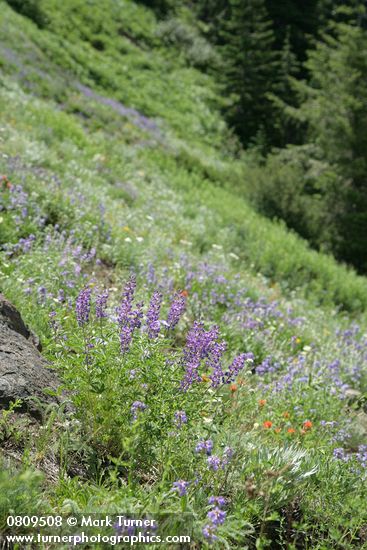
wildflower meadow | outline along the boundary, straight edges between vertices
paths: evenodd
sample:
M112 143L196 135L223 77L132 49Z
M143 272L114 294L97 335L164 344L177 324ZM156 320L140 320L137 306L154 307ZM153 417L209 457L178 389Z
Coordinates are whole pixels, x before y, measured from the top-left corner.
M348 550L367 548L367 360L367 279L323 251L317 251L279 220L266 219L232 186L236 178L250 181L256 174L253 158L241 156L222 113L221 99L214 77L177 50L151 7L130 0L87 2L43 0L43 23L1 1L0 76L0 292L19 310L46 362L59 381L57 388L44 387L45 398L3 400L3 387L0 375L0 534L3 548L132 547L129 537L136 536L135 548L204 548ZM130 523L88 527L92 542L82 541L81 524L63 534L75 537L68 542L9 542L8 536L35 534L42 531L24 523L9 524L8 517L107 517L146 520L149 528ZM191 20L183 7L176 17ZM42 533L58 535L60 531L43 529Z

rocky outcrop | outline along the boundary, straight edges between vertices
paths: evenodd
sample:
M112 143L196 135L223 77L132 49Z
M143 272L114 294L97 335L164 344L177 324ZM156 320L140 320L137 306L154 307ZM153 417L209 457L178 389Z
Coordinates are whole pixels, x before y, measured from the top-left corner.
M50 403L59 401L57 397L48 393L47 388L55 392L60 384L59 378L39 352L40 346L36 337L26 326L17 310L4 296L0 294L0 408L7 407L12 401L21 400L20 410L28 412L37 417L41 416L41 408L40 403Z

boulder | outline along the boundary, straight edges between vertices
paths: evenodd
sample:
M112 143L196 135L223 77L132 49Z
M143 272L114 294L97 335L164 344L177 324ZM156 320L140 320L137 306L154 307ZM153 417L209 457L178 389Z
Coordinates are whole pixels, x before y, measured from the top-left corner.
M59 397L48 393L47 389L56 392L60 384L57 374L51 369L49 364L42 356L37 348L40 348L37 338L26 326L17 310L4 296L0 294L0 408L8 407L11 402L21 399L20 411L28 412L36 417L42 416L40 402L46 404L53 403L59 403Z

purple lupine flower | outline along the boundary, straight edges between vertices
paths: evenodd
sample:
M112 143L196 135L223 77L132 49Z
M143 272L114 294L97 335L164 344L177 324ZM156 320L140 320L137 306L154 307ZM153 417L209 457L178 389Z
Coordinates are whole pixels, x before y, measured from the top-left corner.
M170 330L173 330L178 323L185 310L186 306L186 297L181 294L177 293L172 302L170 308L167 319L167 325Z
M146 275L148 284L152 285L156 283L156 278L154 266L153 266L150 262L148 266L147 277Z
M367 468L367 445L359 445L358 447L358 451L356 454L356 458L363 468Z
M210 542L212 542L218 539L219 538L215 535L217 526L211 523L212 524L208 524L203 527L202 532L205 538Z
M222 463L222 467L228 464L232 458L234 454L234 450L228 446L224 448Z
M213 442L210 438L209 440L203 440L199 441L195 448L195 452L198 453L204 453L208 455L208 456L212 454L211 453L213 448Z
M226 516L226 512L220 508L219 507L215 507L214 509L209 511L207 515L208 519L212 522L213 525L219 525L224 523Z
M226 505L227 501L225 497L219 496L210 496L208 499L208 503L212 505L217 505L218 507L222 507Z
M106 310L107 303L109 294L107 289L103 291L103 292L97 295L96 300L96 318L100 319L105 318L107 317Z
M118 321L120 325L124 325L128 320L132 310L132 305L134 297L136 286L136 282L135 277L131 276L125 285L122 297L122 301L118 309Z
M214 388L218 387L222 381L224 375L221 360L223 355L226 349L226 342L219 342L221 343L214 342L211 347L210 356L207 360L206 365L212 369L212 372L210 376L211 382Z
M29 252L31 249L33 244L36 239L35 235L31 234L28 237L24 238L20 238L17 244L14 245L14 250L16 251L20 249L21 250L25 253Z
M180 497L187 495L187 489L189 485L189 481L179 480L173 483L173 490L177 491Z
M143 315L143 311L142 310L143 304L140 302L135 310L131 310L129 316L127 316L124 322L121 326L120 333L120 345L121 353L126 354L129 350L133 335L135 329L140 328Z
M141 303L136 304L136 309L131 311L130 318L130 323L133 328L133 329L137 329L141 327L143 315L143 302L139 302Z
M39 286L38 288L39 302L42 304L44 304L46 300L47 292L46 288L43 286Z
M244 367L247 362L252 362L254 358L253 354L250 352L248 353L243 353L235 357L232 363L225 374L223 381L228 384L234 381L236 377L239 373Z
M335 448L333 451L333 457L339 460L345 461L346 462L350 459L350 455L347 454L343 448Z
M135 290L136 288L136 282L134 277L131 277L126 284L124 290L121 304L117 310L118 316L118 322L120 326L120 348L122 353L125 353L129 350L133 335L133 333L136 328L140 328L143 315L142 309L143 305L142 303L137 304L136 309L132 309Z
M206 358L209 358L214 345L219 333L218 327L215 326L206 332L203 325L201 322L196 321L188 333L183 355L183 359L186 369L184 377L181 383L181 388L185 391L196 381L200 381L201 379L198 371L202 360Z
M196 477L194 481L194 484L197 485L202 481L202 476L196 472L195 473Z
M24 293L28 295L32 293L32 287L34 283L34 279L33 278L29 278L26 282L29 286L24 289Z
M83 259L88 262L91 262L96 255L96 249L93 247L92 247L89 252L85 255Z
M160 329L160 323L159 319L162 299L162 295L159 291L155 291L151 299L147 313L146 318L146 323L147 325L149 338L154 339L158 336Z
M55 311L51 311L49 314L50 321L49 322L51 327L55 334L56 335L61 327L59 322L55 319L57 315Z
M125 325L127 326L122 326L120 330L120 349L122 354L124 354L128 352L132 339L134 328L130 325Z
M147 407L148 406L144 403L140 401L135 401L131 406L131 412L133 416L133 420L135 421L137 420L139 411L144 411Z
M221 466L221 460L219 456L213 455L214 456L209 456L207 459L208 468L214 471L218 471Z
M91 288L86 287L81 290L76 300L76 315L79 326L82 326L89 322L90 307L91 293Z
M120 536L124 535L133 536L135 533L136 529L136 525L134 525L131 521L132 518L126 518L125 517L124 522L129 522L129 525L125 525L122 523L116 522L113 527L118 535Z
M174 414L174 421L177 427L181 429L182 425L187 423L187 416L185 411L181 410L180 411L176 411Z

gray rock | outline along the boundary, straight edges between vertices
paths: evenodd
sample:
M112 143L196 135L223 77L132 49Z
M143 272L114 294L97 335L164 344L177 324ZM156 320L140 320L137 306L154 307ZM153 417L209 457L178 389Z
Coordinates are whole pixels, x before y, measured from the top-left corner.
M31 341L36 346L39 351L42 351L42 347L38 337L31 331L27 327L22 319L20 314L13 304L10 303L0 292L0 324L5 324L12 330L20 334Z
M0 407L7 407L10 403L20 399L21 405L19 410L28 412L37 417L41 416L39 403L59 403L59 397L47 394L47 389L56 392L60 382L57 375L38 351L34 335L29 331L15 307L0 294Z

